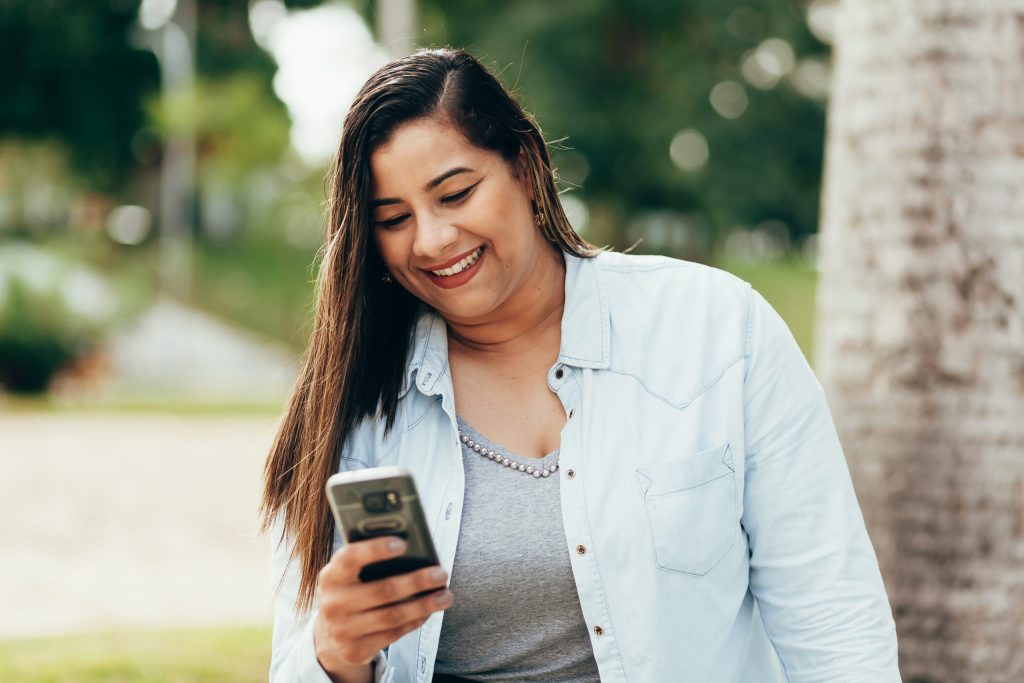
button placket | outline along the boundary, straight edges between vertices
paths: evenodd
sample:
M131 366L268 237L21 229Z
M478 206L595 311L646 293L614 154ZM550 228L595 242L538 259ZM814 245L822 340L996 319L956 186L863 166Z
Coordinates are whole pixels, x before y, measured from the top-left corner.
M581 439L578 420L573 420L577 407L581 407L580 374L565 375L571 368L558 377L559 368L550 376L552 387L558 394L567 410L568 415L562 471L567 481L563 493L565 531L572 559L571 565L585 619L594 641L595 655L602 663L614 668L618 667L619 655L616 640L610 627L605 588L600 572L596 570L597 557L593 548L593 539L587 514L582 481L576 482L578 472L582 466ZM561 380L555 390L556 378Z

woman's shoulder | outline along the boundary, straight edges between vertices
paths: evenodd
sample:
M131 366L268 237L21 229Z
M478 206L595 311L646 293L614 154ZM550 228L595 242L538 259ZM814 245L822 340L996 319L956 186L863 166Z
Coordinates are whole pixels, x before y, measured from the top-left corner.
M600 270L605 287L611 299L624 298L634 305L647 301L652 305L665 305L677 302L681 305L694 305L713 302L719 307L733 304L745 312L749 303L750 284L729 272L706 264L658 255L641 255L612 252L600 252L593 260L596 268Z
M593 262L604 272L611 274L636 275L640 276L676 278L710 278L724 285L747 285L743 280L729 272L707 264L663 255L647 254L636 254L607 251L602 251L592 258Z
M702 264L663 256L630 255L605 252L592 259L601 291L599 295L607 319L609 367L615 374L635 377L648 393L675 407L686 405L703 391L717 382L746 355L752 298L750 285L724 270Z

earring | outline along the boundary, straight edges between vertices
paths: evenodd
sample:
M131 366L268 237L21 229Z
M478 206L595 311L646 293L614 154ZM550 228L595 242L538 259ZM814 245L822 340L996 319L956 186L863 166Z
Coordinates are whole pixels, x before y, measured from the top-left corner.
M545 218L543 212L538 211L535 216L535 224L539 227L543 226L545 222Z
M391 284L393 281L391 276L390 273L386 273L382 276L381 281L386 284Z

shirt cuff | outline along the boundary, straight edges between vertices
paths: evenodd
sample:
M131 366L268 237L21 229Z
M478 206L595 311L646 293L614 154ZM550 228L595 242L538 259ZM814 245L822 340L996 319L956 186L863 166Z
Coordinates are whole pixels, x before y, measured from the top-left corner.
M374 683L389 683L393 678L392 672L389 671L386 657L383 651L378 651L372 663L374 675Z
M316 619L311 617L304 627L292 656L294 666L293 671L296 683L332 683L329 676L320 664L316 655L313 632Z
M331 678L320 664L316 654L313 633L315 619L310 618L303 630L293 656L295 665L296 683L332 683ZM393 677L388 670L387 659L383 651L378 651L371 663L374 683L388 683Z

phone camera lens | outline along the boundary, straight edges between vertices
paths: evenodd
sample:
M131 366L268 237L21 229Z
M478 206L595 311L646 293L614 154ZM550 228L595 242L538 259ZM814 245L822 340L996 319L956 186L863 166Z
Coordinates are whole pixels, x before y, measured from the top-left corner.
M382 491L366 494L363 499L364 508L368 513L375 514L383 513L401 509L402 505L400 496L398 491L392 491Z
M386 500L384 494L380 493L374 493L372 494L367 494L364 498L364 507L368 513L378 513L386 511Z

